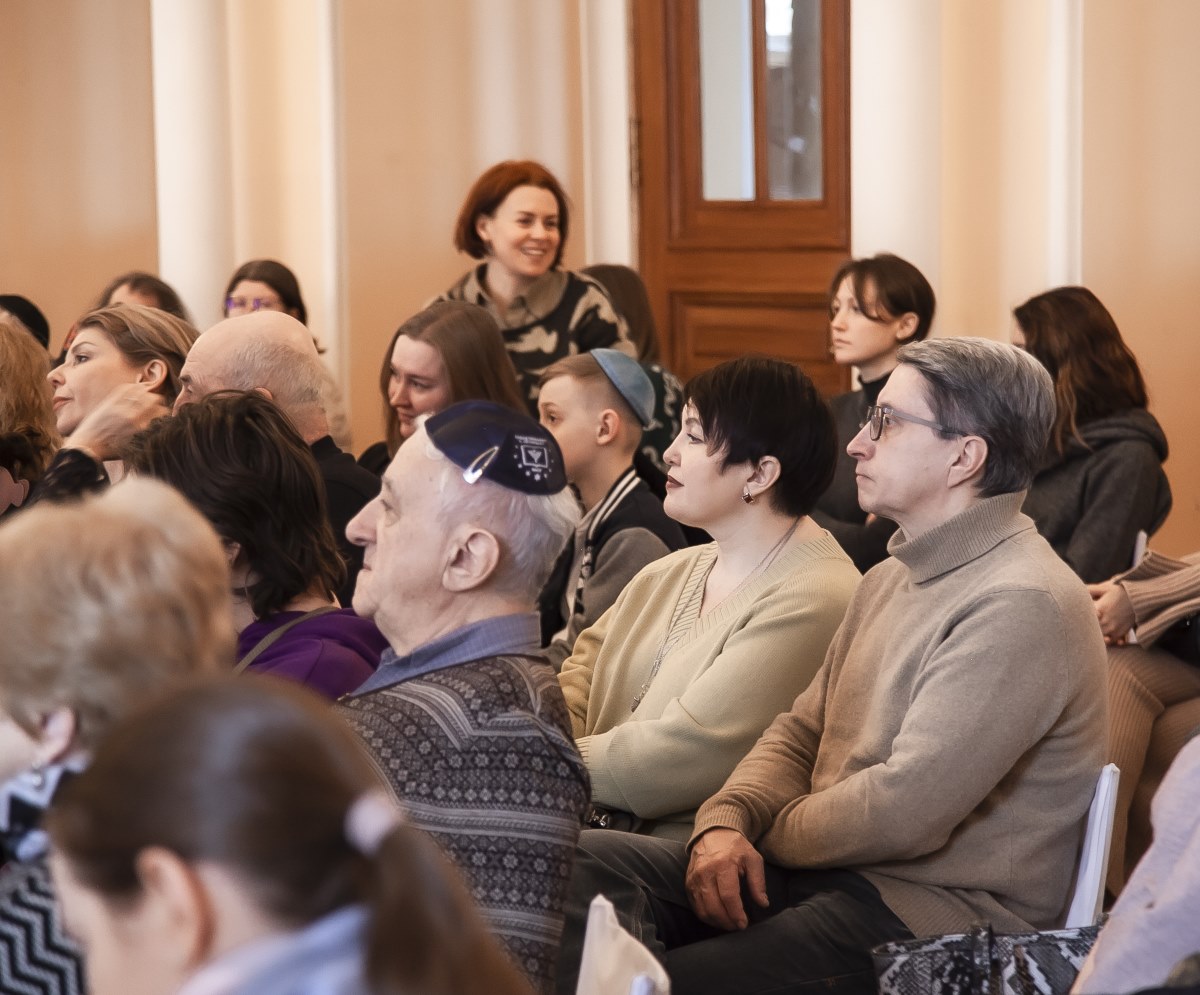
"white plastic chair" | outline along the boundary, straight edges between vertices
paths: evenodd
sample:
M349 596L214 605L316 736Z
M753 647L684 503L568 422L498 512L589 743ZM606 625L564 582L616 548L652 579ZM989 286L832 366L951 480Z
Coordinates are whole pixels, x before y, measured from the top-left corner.
M670 985L665 969L649 950L618 922L613 906L603 895L596 895L590 906L576 995L669 995Z
M1069 929L1091 925L1100 917L1113 827L1120 769L1110 762L1101 770L1089 811L1076 874L1074 889L1064 926Z

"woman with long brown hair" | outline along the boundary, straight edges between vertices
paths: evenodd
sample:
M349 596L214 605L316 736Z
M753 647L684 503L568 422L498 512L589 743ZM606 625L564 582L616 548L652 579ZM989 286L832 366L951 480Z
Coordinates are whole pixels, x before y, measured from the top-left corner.
M45 350L15 319L0 315L0 381L4 386L0 393L0 516L13 509L23 506L60 443L51 406L51 391L46 379L50 361Z
M1035 478L1023 508L1056 551L1086 583L1099 583L1130 566L1138 533L1154 534L1171 508L1171 490L1162 466L1169 449L1160 425L1147 409L1147 391L1138 363L1121 336L1114 319L1094 293L1083 287L1063 286L1032 297L1014 310L1014 342L1036 357L1054 378L1057 413L1044 463Z
M465 400L488 400L522 412L526 407L498 325L485 308L459 301L435 301L403 323L391 337L380 371L380 392L383 399L386 429L385 440L372 445L358 458L361 465L381 476L402 442L415 431L417 418Z

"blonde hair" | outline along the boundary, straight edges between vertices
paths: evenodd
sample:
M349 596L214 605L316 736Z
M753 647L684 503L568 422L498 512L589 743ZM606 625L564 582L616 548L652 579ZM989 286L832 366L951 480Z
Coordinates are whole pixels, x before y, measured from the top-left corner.
M19 435L30 442L30 465L20 467L17 475L36 483L61 441L56 429L52 406L52 389L46 379L49 368L48 354L29 333L13 318L0 315L0 384L0 436Z
M162 361L167 368L166 377L159 391L171 405L180 391L180 374L188 352L200 333L191 324L165 311L140 305L118 304L91 311L78 322L78 331L91 327L99 328L131 363L141 365L156 359Z
M68 504L39 503L0 529L0 562L8 575L21 581L9 585L0 605L0 699L7 714L30 734L38 733L43 716L62 706L72 711L76 721L76 745L89 750L118 718L144 696L185 675L223 671L232 667L234 642L228 569L223 548L211 526L174 489L153 480L132 479L96 496Z

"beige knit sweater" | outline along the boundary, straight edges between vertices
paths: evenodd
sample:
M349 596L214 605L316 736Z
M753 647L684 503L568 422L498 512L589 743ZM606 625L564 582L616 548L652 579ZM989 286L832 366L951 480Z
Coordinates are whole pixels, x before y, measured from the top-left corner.
M1019 511L1022 493L986 499L942 525L910 541L901 530L888 545L893 557L866 574L819 674L789 713L779 716L722 787L697 813L694 836L717 826L735 828L755 842L767 860L789 868L852 868L873 882L887 904L916 935L959 931L987 919L999 930L1052 927L1062 920L1087 808L1105 755L1105 650L1086 589Z
M789 547L759 576L702 617L698 617L702 588L716 555L715 544L682 550L642 568L597 623L582 633L559 675L578 746L591 774L594 804L631 812L647 822L639 831L684 841L689 836L696 807L714 793L776 715L787 709L816 673L859 580L859 573L828 532L818 538ZM675 623L682 636L671 645L636 712L630 711L681 604L687 607Z

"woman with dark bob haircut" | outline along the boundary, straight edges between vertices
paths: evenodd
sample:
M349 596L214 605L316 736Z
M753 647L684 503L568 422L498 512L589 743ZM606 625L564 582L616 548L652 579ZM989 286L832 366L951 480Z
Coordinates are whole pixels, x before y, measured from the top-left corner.
M1053 548L1086 583L1099 583L1130 566L1139 530L1152 535L1164 521L1172 504L1169 484L1161 465L1168 455L1167 441L1156 419L1147 410L1147 393L1139 366L1106 308L1088 288L1067 286L1036 295L1015 309L1014 342L1040 361L1054 379L1057 413L1048 450L1023 507Z
M798 367L778 360L750 357L725 363L697 376L687 385L682 430L665 454L668 471L665 512L680 523L707 530L714 542L673 553L641 569L599 621L580 635L559 676L576 740L591 774L597 822L684 841L689 838L696 808L723 784L728 774L777 714L786 709L817 672L860 576L834 538L808 516L834 471L835 443L831 412L813 384Z
M88 987L92 995L185 991L218 995L531 995L528 987L487 932L466 890L433 841L406 823L353 734L311 695L278 682L224 678L191 683L134 712L103 740L88 770L60 790L47 824L55 849L51 864L66 916L88 953Z
M460 211L454 230L454 247L482 263L467 274L443 295L443 299L464 301L486 307L500 326L529 408L535 419L539 377L546 368L568 355L603 346L637 355L623 319L618 316L605 290L592 278L560 268L569 228L569 204L559 181L539 162L509 160L490 167L472 186Z
M346 571L327 521L323 483L311 451L284 414L257 392L214 394L152 424L132 439L124 452L128 466L142 475L162 479L183 493L213 526L223 540L233 576L234 621L238 632L238 668L298 680L332 699L357 688L373 673L386 642L373 623L338 605L335 595Z
M402 442L416 430L416 419L463 400L487 400L524 412L525 404L502 337L494 318L482 307L457 301L436 301L404 322L395 332L384 355L379 384L384 404L386 439L369 447L359 458L360 464L381 476Z
M831 355L840 366L856 367L862 387L831 399L838 438L838 463L831 485L818 500L813 518L830 530L863 573L887 557L887 543L896 528L895 523L866 514L859 505L855 461L845 450L862 426L868 407L875 404L884 385L898 364L897 352L904 343L924 340L929 333L937 305L933 289L918 268L896 255L884 253L875 256L851 260L840 266L829 287Z

